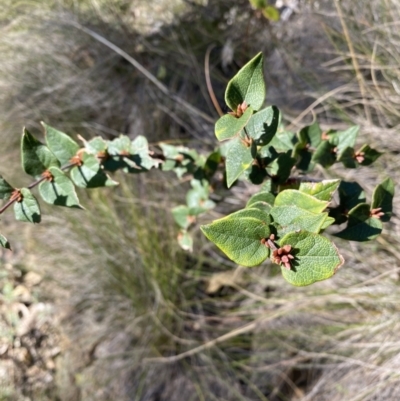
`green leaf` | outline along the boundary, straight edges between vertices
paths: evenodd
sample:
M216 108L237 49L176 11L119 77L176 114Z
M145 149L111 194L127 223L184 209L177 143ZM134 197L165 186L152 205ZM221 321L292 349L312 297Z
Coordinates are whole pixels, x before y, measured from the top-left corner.
M209 199L209 183L205 180L200 181L193 179L191 182L192 189L187 192L186 197L186 201L187 205L190 209L201 208L205 211L211 209L215 206L215 203Z
M8 200L14 190L14 189L0 174L0 199Z
M85 149L86 149L88 153L95 155L107 151L108 144L107 143L103 138L99 137L95 137L88 141L85 141Z
M178 235L178 242L181 248L186 251L192 252L193 248L193 239L189 233L185 230L181 230Z
M43 122L41 123L45 130L46 143L48 147L62 165L67 164L73 156L75 156L80 147L77 143L64 133L53 128Z
M251 118L253 111L252 107L247 107L247 108L241 117L237 118L229 114L227 114L218 119L215 125L215 134L218 140L221 141L226 140L232 138L240 132L244 128Z
M250 167L254 159L252 155L251 148L245 145L240 137L232 139L232 143L228 151L226 158L226 169L227 183L228 189L233 184L246 169Z
M30 190L26 188L22 188L20 191L22 196L22 202L14 202L14 212L16 220L26 222L36 223L40 223L41 219L41 214L39 205L36 199L32 194Z
M261 224L266 223L264 224L269 224L271 223L271 219L269 213L259 209L257 208L247 207L244 209L242 209L227 216L226 217L226 218L230 218L249 217L259 220Z
M130 154L131 146L131 141L129 137L121 134L119 137L115 138L111 141L108 143L108 147L107 149L109 154L114 156L119 155L128 155Z
M328 140L323 140L318 146L312 157L311 161L317 163L326 168L328 168L334 164L336 160L335 145L331 144Z
M274 220L278 225L277 229L278 231L278 235L281 236L289 232L304 230L315 233L319 233L323 228L328 217L328 213L314 213L303 209L294 205L290 206L286 205L284 206L275 206L271 209L270 213Z
M39 141L25 129L24 129L22 137L21 147L22 165L24 171L28 174L35 177L39 176L46 170L50 167L53 166L59 167L59 163L57 159L54 154L50 151L48 147L44 145Z
M336 150L338 159L340 159L344 151L348 148L354 148L355 144L359 132L360 126L354 126L342 131L334 132L329 135L329 143L337 148Z
M75 191L75 188L72 182L59 168L55 167L50 167L48 170L53 177L52 181L43 181L39 186L39 192L44 201L50 204L61 206L76 208L82 208L79 202L79 200Z
M356 182L351 182L341 181L339 187L340 206L344 211L348 211L352 209L360 203L364 203L366 199L365 194L361 186Z
M363 166L368 166L370 165L378 159L382 154L382 153L372 148L368 145L364 145L357 153L364 153L364 159L360 164Z
M275 21L273 22L279 21L280 17L280 15L279 11L276 7L269 5L262 9L262 12L265 18L271 21Z
M188 207L183 205L180 205L172 209L172 214L176 223L183 229L187 229L193 222L193 220L190 216L189 208Z
M258 8L259 9L263 8L267 6L267 0L249 0L251 4L254 8Z
M282 184L286 182L290 176L292 168L295 164L296 160L291 157L291 152L287 151L286 153L282 153L274 160L268 165L267 170L270 176L272 176L274 181L278 184Z
M257 202L262 201L272 205L274 204L275 199L274 195L269 192L260 192L255 194L247 201L246 208L252 207L253 204Z
M206 178L209 179L214 175L223 159L219 150L212 152L207 158L203 167L203 171Z
M133 140L132 140L130 149L131 155L130 159L132 160L139 169L127 169L127 172L140 172L147 171L154 167L157 163L154 160L149 154L148 142L145 136L139 135Z
M112 180L108 175L104 173L100 167L100 164L97 158L93 155L84 152L82 156L83 166L76 166L71 169L70 174L73 181L78 187L87 188L91 188L107 186L114 186L119 184Z
M338 161L342 162L345 167L348 168L354 168L358 167L358 163L355 157L355 153L354 148L349 147L345 149L344 149L338 159Z
M280 247L287 245L291 245L294 258L292 262L292 266L291 270L281 267L283 277L291 284L297 286L305 286L332 277L343 264L344 260L333 243L326 238L320 235L303 231L298 233L290 233L283 237L279 242Z
M374 190L372 198L372 203L371 208L373 209L380 208L384 215L379 218L383 222L388 222L392 216L393 204L393 199L394 195L395 187L394 181L390 178L386 178L382 183L378 185Z
M310 195L320 200L329 202L332 198L334 193L338 188L341 180L324 180L320 182L303 182L300 184L299 191Z
M225 100L227 104L235 113L239 104L240 105L244 102L254 110L256 111L260 109L264 102L266 92L263 71L263 57L262 53L258 53L255 57L246 64L231 80L228 84L225 94Z
M279 109L275 106L270 106L253 114L251 118L246 127L246 130L249 136L253 138L256 142L256 146L264 146L268 144L273 138L277 131L280 119L280 114Z
M289 189L279 193L275 200L275 206L296 206L304 210L314 213L321 213L327 206L329 202L318 199L311 195L305 193L298 190Z
M294 133L287 131L284 130L283 126L281 126L273 138L268 145L273 147L274 148L279 151L285 151L292 150L296 141L296 136Z
M236 263L248 267L255 266L261 263L269 256L270 250L265 245L263 240L270 237L271 232L270 227L266 224L257 219L249 217L228 217L217 220L210 224L201 226L201 229L208 239L214 243L232 260Z
M11 246L8 240L2 235L0 235L0 246L6 249L7 249L11 250Z
M303 145L303 147L307 146L308 145L312 147L313 148L317 148L321 142L322 131L317 121L314 122L314 123L301 129L298 135L299 137L299 143Z
M371 216L370 205L363 203L359 204L351 210L348 215L348 220L347 227L343 230L333 235L343 239L361 242L367 241L371 240L375 238L381 233L382 229L382 223L380 219Z

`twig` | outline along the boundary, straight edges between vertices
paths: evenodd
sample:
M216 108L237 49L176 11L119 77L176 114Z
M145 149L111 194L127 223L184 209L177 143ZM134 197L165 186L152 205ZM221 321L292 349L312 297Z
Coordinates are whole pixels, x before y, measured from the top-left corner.
M209 62L210 58L210 54L213 49L214 49L215 45L211 44L207 49L205 57L205 65L204 65L207 88L209 95L216 110L219 115L219 116L223 116L223 112L220 106L213 90L210 74Z

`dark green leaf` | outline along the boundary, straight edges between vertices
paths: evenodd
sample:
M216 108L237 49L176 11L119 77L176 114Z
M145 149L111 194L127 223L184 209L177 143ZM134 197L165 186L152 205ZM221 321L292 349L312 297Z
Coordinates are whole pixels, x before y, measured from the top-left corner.
M14 202L14 212L16 220L26 222L36 223L40 223L41 219L40 207L36 199L32 194L29 189L25 188L21 188L22 202Z
M372 148L368 145L365 145L357 152L358 154L363 153L363 160L359 163L363 166L368 166L370 165L378 159L382 154L382 153Z
M14 190L14 189L1 175L0 177L0 199L8 200Z
M332 145L329 141L325 140L324 139L319 145L314 153L312 157L312 162L318 163L322 166L326 168L328 168L334 164L336 160L335 145Z
M392 215L393 204L393 200L395 188L394 181L390 178L386 178L382 183L377 186L374 190L372 198L372 203L371 208L373 209L380 208L384 215L379 218L383 222L389 221Z
M50 150L55 156L62 165L67 164L73 156L75 156L80 147L77 143L64 133L53 128L47 125L43 121L41 123L45 130L45 136L47 145Z
M356 159L355 154L354 148L352 148L348 147L342 151L341 156L337 159L347 168L354 168L358 167L358 164Z
M291 157L291 152L289 151L286 153L282 153L274 160L268 165L267 170L270 176L272 176L274 181L278 184L282 184L286 182L290 176L292 168L295 164L296 160Z
M249 106L250 106L256 111L260 109L264 102L266 92L263 71L263 57L262 53L259 53L242 68L240 70L231 80L228 84L225 94L225 102L235 113L239 104L240 106L244 101Z
M348 215L348 220L347 227L343 230L335 234L338 237L343 239L362 242L371 240L377 237L381 233L382 229L382 223L380 219L371 216L370 205L364 203L359 204L351 210Z
M335 147L336 147L336 151L338 159L340 159L344 151L348 148L354 148L356 140L359 130L360 126L354 126L342 131L334 132L329 135L329 143Z
M316 149L319 145L321 142L322 131L317 121L314 122L314 123L301 129L299 133L299 141L303 146L304 147L309 146Z
M280 112L276 106L271 106L259 111L252 116L246 127L247 133L251 137L255 140L257 146L264 146L268 144L273 138L277 131L280 119Z
M57 159L54 154L50 151L48 147L44 145L39 141L24 128L21 145L22 166L25 172L30 175L36 177L40 176L47 169L52 166L58 167L59 163Z
M351 182L341 181L339 186L339 190L340 204L343 211L348 211L354 208L357 204L365 202L366 198L365 199L365 194L361 186L356 182Z
M343 264L344 260L333 243L326 238L320 235L303 231L296 233L289 233L280 240L279 246L290 245L292 248L292 253L294 257L291 270L281 267L283 277L291 284L297 286L305 286L332 277Z
M11 246L8 240L2 235L0 235L0 246L6 249L7 249L11 250Z

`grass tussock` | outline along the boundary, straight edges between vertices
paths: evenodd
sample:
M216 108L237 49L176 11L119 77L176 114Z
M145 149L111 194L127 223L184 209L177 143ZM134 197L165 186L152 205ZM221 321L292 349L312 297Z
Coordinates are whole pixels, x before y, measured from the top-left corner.
M283 281L277 268L267 265L252 269L235 269L197 232L194 255L183 254L174 240L176 232L169 210L183 199L186 185L154 172L143 177L117 177L121 184L117 190L95 191L79 194L88 211L59 212L46 220L29 243L38 263L52 281L44 296L56 300L64 315L61 326L66 342L57 365L57 397L61 400L277 400L390 400L399 398L399 296L398 285L400 241L398 206L392 222L379 241L366 246L337 240L338 247L343 251L347 263L334 278L310 287L294 288ZM287 24L271 25L258 18L245 1L234 4L223 0L189 7L177 3L172 23L155 25L155 18L147 29L131 13L133 5L127 1L74 2L4 3L0 11L1 30L0 92L2 140L14 160L17 154L16 145L22 124L38 130L40 119L72 134L113 136L120 132L146 135L150 141L181 140L196 146L209 148L213 145L212 120L217 116L208 96L203 75L204 55L213 44L210 61L213 85L221 105L224 85L242 63L260 49L265 53L270 102L285 106L294 127L306 122L312 109L327 126L353 122L362 125L363 139L388 152L373 168L363 168L345 176L348 180L356 175L371 195L376 175L397 177L398 153L398 73L395 62L400 54L396 25L400 10L395 0L375 0L361 7L361 2L301 2L302 10ZM126 58L76 27L77 23L99 34L139 62L157 81L149 80ZM219 207L218 214L236 206L228 199ZM247 195L240 186L236 191L240 203ZM17 181L26 182L17 171L11 171ZM148 9L142 15L155 15ZM197 109L186 108L187 101ZM329 174L341 175L340 169Z

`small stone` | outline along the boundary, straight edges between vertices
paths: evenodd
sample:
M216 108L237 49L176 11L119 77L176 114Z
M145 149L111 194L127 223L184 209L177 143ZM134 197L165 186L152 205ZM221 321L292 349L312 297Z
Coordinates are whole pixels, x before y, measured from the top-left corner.
M24 284L28 287L32 287L37 285L42 281L42 277L39 274L32 271L29 271L24 277Z

